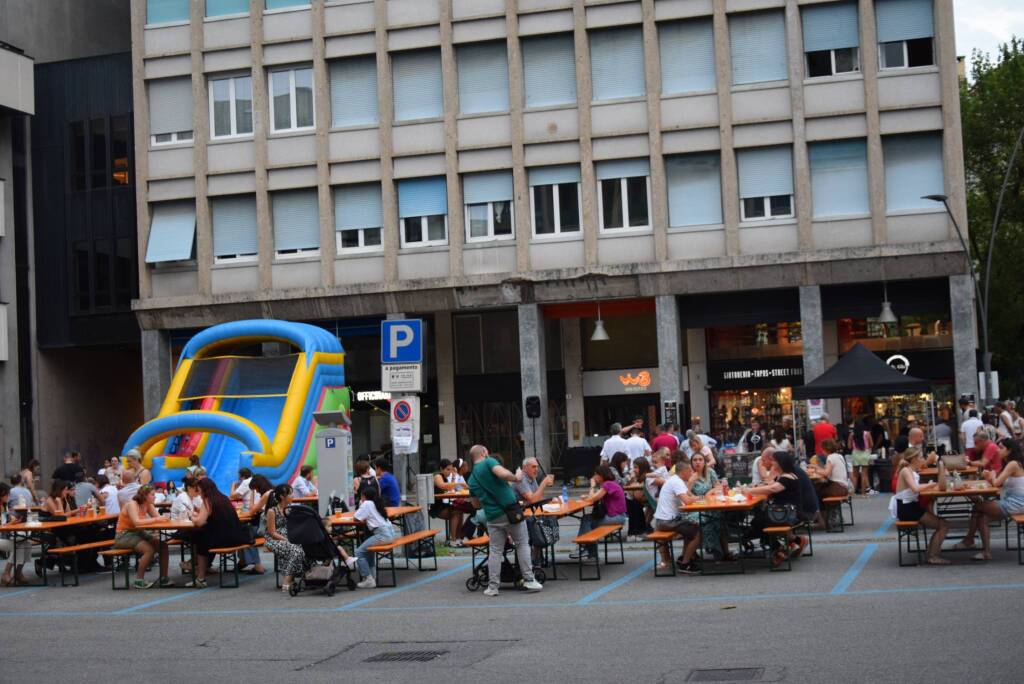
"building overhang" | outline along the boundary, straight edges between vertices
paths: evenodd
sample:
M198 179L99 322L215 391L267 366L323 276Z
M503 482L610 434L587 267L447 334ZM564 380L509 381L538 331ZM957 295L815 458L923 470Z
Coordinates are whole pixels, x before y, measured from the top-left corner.
M0 42L0 85L0 111L6 110L31 115L35 113L34 92L34 61L5 43Z

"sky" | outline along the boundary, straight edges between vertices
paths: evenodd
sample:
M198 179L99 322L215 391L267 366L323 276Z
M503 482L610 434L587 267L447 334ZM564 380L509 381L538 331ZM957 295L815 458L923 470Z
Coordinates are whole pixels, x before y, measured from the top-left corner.
M1024 0L954 0L956 28L957 54L968 57L968 64L973 49L977 49L995 56L999 44L1007 42L1014 34L1019 38L1024 38Z

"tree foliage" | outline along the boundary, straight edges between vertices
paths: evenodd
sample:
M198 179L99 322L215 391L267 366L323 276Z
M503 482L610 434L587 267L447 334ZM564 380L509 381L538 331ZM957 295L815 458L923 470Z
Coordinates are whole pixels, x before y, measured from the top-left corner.
M984 283L989 244L997 202L1014 146L1024 124L1024 41L1016 38L1002 46L994 58L976 51L972 54L970 83L962 83L961 101L969 224L969 238L980 280ZM989 298L989 333L994 369L999 371L1002 396L1019 396L1024 392L1024 207L1024 150L1022 148L1010 173L991 258L991 288Z

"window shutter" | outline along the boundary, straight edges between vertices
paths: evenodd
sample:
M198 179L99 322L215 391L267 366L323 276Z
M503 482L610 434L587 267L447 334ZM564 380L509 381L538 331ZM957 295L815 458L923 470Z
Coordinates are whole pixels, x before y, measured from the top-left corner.
M249 4L248 0L206 0L206 17L212 17L233 14L249 13Z
M859 33L858 10L856 2L839 2L827 4L804 6L801 14L803 30L804 52L859 47Z
M593 99L597 101L629 97L637 97L645 95L645 75L642 30L638 25L628 27L593 31L590 35L590 46L593 87Z
M865 140L840 140L810 144L810 157L813 213L814 218L869 213L866 144Z
M771 11L729 15L729 26L733 81L736 85L788 79L786 51L786 36L784 14L780 11Z
M460 112L466 114L489 112L504 112L509 110L508 66L506 46L502 41L457 46L457 59Z
M713 27L710 18L689 21L665 23L659 26L659 43L662 78L662 93L667 94L716 90L715 61Z
M216 257L258 253L256 206L255 196L250 195L213 198L211 203L213 231L214 253Z
M379 118L378 107L378 85L375 56L370 55L343 59L331 62L330 71L332 122L334 127L376 124Z
M930 37L934 36L934 24L932 0L876 0L875 7L878 42L882 43Z
M443 117L443 90L440 52L436 49L426 50L395 53L392 57L393 86L395 121L401 121Z
M463 177L463 183L464 205L492 202L513 201L513 177L511 171L498 171L494 172L467 174Z
M193 130L193 118L192 114L193 104L191 79L186 77L155 80L148 83L150 118L150 134L154 135Z
M145 261L152 263L186 260L191 259L196 225L196 208L193 200L153 204L152 218Z
M792 195L793 191L791 146L786 146L745 149L737 151L737 158L739 170L739 190L741 198L752 198L769 196Z
M634 159L603 161L596 163L596 177L599 180L634 177L649 176L650 172L649 159Z
M189 4L188 0L147 0L146 5L147 12L146 19L146 24L154 24L172 22L185 21L189 21Z
M399 205L399 218L439 215L447 214L447 190L445 177L440 176L428 178L400 180L398 185Z
M581 173L579 165L561 165L557 166L548 166L529 169L528 180L530 186L536 186L551 185L567 183L579 183L581 180Z
M335 219L336 230L383 227L381 186L377 183L340 186L334 189Z
M272 196L272 208L274 227L275 248L277 251L319 248L319 222L318 197L316 189L274 192Z
M523 38L522 45L525 91L525 106L529 108L571 104L576 103L576 66L573 36L568 34Z
M924 195L945 193L941 133L923 134L883 137L883 147L886 189L887 212L938 208L938 204L930 200L921 199Z
M666 157L666 169L668 190L669 226L684 226L718 224L722 223L720 153L704 153Z

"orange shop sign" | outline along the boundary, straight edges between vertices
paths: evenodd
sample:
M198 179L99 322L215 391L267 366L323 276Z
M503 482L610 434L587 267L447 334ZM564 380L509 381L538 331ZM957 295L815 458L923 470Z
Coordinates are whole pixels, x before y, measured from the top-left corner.
M629 369L602 371L588 371L583 373L583 396L610 396L627 394L656 393L660 392L658 368L634 368Z

